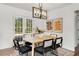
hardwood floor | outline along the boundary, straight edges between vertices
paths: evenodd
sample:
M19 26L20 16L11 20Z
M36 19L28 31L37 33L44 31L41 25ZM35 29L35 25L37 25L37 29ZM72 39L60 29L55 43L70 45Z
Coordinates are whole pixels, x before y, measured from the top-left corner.
M15 49L13 48L8 48L6 49L1 49L0 52L0 56L6 56L11 54L15 52Z
M79 44L78 44L75 49L75 55L74 53L75 56L79 56Z
M4 49L0 50L0 56L20 56L17 49L16 51L15 48L6 48L8 49ZM60 49L57 49L56 53L60 56L74 56L74 52L63 48L58 48ZM47 56L54 56L53 53L52 55L50 51L49 53L48 51ZM42 56L40 54L36 53L35 56ZM31 52L29 52L29 56L31 56Z

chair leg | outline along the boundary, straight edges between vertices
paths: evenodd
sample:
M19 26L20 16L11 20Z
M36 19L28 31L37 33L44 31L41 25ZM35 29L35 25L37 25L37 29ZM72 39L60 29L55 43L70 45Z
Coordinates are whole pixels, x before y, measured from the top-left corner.
M19 54L20 55L21 55L20 51Z
M59 55L55 53L54 54L53 49L51 53L56 56L57 56Z
M28 57L28 52L26 54Z
M46 56L46 53L43 53L43 56Z
M58 55L52 52L53 55L58 56Z
M45 56L44 52L43 51L43 56Z

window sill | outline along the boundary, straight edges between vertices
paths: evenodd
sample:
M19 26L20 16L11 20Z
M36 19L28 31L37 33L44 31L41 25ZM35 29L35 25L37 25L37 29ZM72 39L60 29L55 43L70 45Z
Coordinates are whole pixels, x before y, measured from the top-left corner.
M21 36L25 34L23 34L15 34L15 36Z

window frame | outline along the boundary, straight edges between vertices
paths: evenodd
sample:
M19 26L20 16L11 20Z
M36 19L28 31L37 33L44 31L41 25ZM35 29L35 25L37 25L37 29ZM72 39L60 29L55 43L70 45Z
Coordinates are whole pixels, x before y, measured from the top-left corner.
M23 18L22 17L15 17L15 34L22 34L23 32ZM21 19L21 26L19 25L20 26L17 25L19 21L18 22L19 18ZM17 30L16 31L16 29L17 29Z
M25 33L32 33L33 24L31 23L33 22L32 19L26 19L26 26ZM31 28L31 30L29 32L29 28Z

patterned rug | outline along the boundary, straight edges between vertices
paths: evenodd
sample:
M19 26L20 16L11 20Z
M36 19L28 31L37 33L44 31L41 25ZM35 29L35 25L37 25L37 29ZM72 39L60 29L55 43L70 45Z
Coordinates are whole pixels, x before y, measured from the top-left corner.
M57 56L74 56L74 52L63 48L59 48L55 51L53 52L59 55ZM14 48L14 52L6 56L20 56L22 56L20 55L19 54L18 50L15 50ZM52 54L52 52L48 52L47 54L46 52L46 56L54 56L56 55ZM35 53L35 56L43 56L41 54L37 53ZM29 56L31 56L31 52L29 52L28 55ZM23 56L27 56L25 53L24 55L22 55Z

